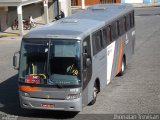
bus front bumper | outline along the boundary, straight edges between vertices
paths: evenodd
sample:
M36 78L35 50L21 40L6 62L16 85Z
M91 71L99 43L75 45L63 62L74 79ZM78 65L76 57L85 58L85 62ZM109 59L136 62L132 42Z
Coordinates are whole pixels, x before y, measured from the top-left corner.
M82 109L82 101L81 97L77 99L69 100L58 100L48 99L32 98L28 97L20 96L20 104L22 108L33 109L40 109L53 110L68 111L81 111Z

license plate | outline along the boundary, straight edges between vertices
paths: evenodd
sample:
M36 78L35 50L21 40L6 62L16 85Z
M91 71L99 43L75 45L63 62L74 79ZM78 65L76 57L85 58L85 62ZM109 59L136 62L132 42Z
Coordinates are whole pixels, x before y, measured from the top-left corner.
M53 104L49 104L43 103L45 104L41 104L41 107L46 108L54 108L56 106Z

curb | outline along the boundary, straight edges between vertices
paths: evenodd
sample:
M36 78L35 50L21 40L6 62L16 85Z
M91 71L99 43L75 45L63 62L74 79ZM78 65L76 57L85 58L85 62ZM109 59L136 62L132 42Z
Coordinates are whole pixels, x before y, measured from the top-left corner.
M21 36L17 33L0 33L0 37L6 37L17 36Z

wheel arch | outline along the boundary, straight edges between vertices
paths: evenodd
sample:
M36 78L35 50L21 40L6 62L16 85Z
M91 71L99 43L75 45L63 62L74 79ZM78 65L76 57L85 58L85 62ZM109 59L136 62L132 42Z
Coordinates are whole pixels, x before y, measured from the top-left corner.
M124 53L122 59L124 58L125 65L126 67L126 55Z
M95 83L96 84L98 88L98 92L100 92L101 88L100 90L100 79L98 78L96 78Z

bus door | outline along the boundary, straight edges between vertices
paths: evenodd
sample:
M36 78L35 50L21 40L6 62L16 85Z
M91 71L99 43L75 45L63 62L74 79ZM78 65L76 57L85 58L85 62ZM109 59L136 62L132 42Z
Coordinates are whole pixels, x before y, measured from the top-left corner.
M88 38L87 36L83 42L83 89L85 89L91 79L92 73L92 65L91 50L90 38L88 35Z
M82 78L83 84L83 91L82 104L87 105L88 103L88 91L87 87L89 83L90 79L91 81L92 73L92 64L91 51L90 36L89 36L85 38L82 44L83 46L83 51L82 55L83 61L83 71L82 69L83 76L83 80Z

